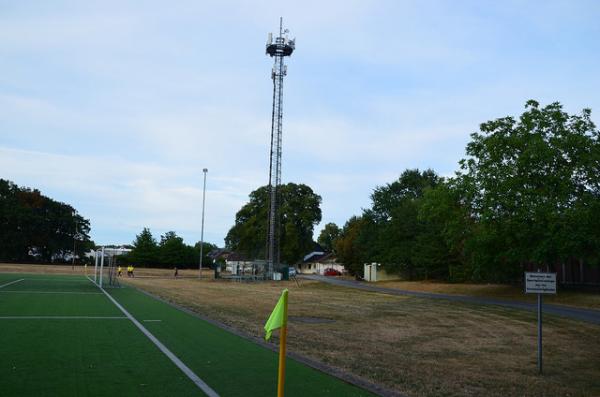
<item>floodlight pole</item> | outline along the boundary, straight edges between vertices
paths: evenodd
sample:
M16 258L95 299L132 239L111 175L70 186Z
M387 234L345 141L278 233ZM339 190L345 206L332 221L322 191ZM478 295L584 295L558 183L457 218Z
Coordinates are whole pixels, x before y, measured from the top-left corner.
M206 181L206 177L208 169L204 167L203 172L204 176L203 187L202 212L201 229L200 254L199 267L199 278L202 278L203 255L203 240L204 227L205 201Z

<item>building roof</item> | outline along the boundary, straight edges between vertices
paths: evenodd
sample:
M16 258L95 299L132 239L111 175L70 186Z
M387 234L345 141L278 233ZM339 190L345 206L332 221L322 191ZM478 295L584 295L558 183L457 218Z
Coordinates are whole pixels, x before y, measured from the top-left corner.
M306 262L310 260L308 259L314 256L326 254L326 250L319 244L313 241L313 243L311 249L308 254L306 254L303 258L303 262Z
M335 254L334 254L330 252L329 253L325 252L326 253L315 253L315 255L307 255L303 261L300 263L316 263L328 261L334 261L336 258Z
M229 253L226 259L228 262L231 261L251 261L251 260L246 254L238 252L232 252L230 253Z
M224 248L217 248L212 250L206 255L210 258L214 260L221 258L227 259L231 252L227 250Z

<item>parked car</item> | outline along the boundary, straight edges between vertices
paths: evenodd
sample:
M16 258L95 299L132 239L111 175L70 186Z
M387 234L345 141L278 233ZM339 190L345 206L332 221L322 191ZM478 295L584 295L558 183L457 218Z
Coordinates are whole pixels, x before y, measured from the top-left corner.
M325 269L323 274L326 276L340 276L342 273L339 271L335 269L331 268L326 268L328 269Z

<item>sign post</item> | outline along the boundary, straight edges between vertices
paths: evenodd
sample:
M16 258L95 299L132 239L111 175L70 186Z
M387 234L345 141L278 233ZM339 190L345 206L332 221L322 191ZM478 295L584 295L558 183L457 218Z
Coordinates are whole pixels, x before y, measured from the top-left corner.
M543 370L542 349L542 303L543 301L542 294L556 294L556 273L529 272L525 272L525 293L533 293L537 294L538 324L538 356L537 354L538 370L539 374L542 374Z

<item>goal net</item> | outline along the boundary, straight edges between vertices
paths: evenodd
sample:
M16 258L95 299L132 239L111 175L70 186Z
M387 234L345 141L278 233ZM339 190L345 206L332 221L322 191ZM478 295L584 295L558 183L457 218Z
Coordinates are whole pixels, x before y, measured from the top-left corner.
M96 250L95 257L93 281L102 288L113 287L120 287L118 271L118 261L120 252L113 249L103 247L100 250Z

